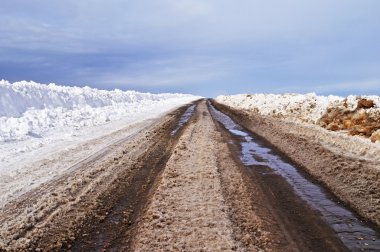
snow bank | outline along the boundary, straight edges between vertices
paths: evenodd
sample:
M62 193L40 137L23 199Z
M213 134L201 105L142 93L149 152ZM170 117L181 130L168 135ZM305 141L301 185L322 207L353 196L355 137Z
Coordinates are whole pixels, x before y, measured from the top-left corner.
M315 124L326 112L328 108L331 108L345 105L348 109L353 110L357 107L357 102L360 97L351 95L347 97L333 96L319 96L314 93L307 94L244 94L228 96L218 96L215 100L220 103L222 103L235 108L253 110L263 115L267 115ZM380 96L361 96L361 98L365 98L373 100L375 103L375 111L380 108Z
M88 87L75 87L61 86L53 84L48 85L25 81L13 83L4 80L0 80L0 142L6 142L18 140L24 140L28 138L43 137L45 133L58 128L71 128L75 130L84 127L98 125L137 113L147 113L154 107L161 106L170 103L174 106L187 103L200 97L183 94L161 94L141 93L133 91L124 91L118 90L110 91L100 90Z

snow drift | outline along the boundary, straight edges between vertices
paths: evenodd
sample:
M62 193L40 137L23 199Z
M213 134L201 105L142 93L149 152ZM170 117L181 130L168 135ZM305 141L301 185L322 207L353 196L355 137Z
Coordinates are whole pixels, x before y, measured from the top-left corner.
M347 97L333 96L334 95L324 96L319 96L314 93L309 93L307 94L243 94L227 96L218 96L215 100L220 103L222 103L235 108L242 109L253 110L264 116L272 116L315 124L326 112L330 108L342 106L345 104L346 108L352 111L356 109L359 98L365 98L373 100L375 104L375 108L367 112L371 112L380 109L380 96L357 96L351 95Z
M148 113L152 108L161 106L169 103L175 105L183 104L199 98L195 96L183 94L160 94L142 93L134 91L124 91L118 90L110 91L100 90L88 87L75 87L61 86L53 84L48 85L24 81L13 83L4 80L0 80L0 142L5 142L17 140L21 140L32 137L42 137L47 132L55 128L62 127L77 129L88 126L99 125L111 121L139 112L144 112Z

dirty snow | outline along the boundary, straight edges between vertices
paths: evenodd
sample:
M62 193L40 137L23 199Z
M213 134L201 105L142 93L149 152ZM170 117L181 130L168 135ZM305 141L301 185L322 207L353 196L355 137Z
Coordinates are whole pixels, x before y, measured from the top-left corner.
M335 109L341 107L353 111L357 108L358 100L363 98L373 100L375 106L365 111L370 116L377 117L380 112L380 96L359 96L351 95L347 97L333 96L319 96L314 93L308 94L243 94L227 96L218 96L215 100L220 103L236 109L241 109L246 110L252 114L257 113L261 115L281 121L281 124L288 125L287 131L292 132L292 128L296 128L298 132L293 132L298 134L305 135L307 131L307 137L314 137L328 149L336 153L345 153L345 155L357 158L364 158L378 162L378 154L380 150L380 141L376 141L374 145L369 138L357 135L353 136L348 134L347 131L331 131L321 127L318 121L326 112L329 108Z
M181 94L155 94L116 90L112 91L99 90L88 87L83 88L62 86L51 84L47 85L25 81L12 83L2 80L0 86L0 208L8 201L34 187L64 172L77 162L123 137L132 134L148 125L156 118L180 106L200 98L196 96ZM128 129L117 133L123 129Z

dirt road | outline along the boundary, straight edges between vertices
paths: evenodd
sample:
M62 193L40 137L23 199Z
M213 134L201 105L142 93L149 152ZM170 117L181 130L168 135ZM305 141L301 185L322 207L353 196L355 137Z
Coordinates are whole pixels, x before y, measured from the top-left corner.
M347 243L315 207L301 197L284 176L272 171L269 165L247 165L241 155L245 145L240 142L248 137L220 121L219 112L203 99L195 106L184 107L166 116L151 126L112 146L95 159L91 158L79 165L77 169L43 185L33 191L6 205L0 215L0 250L9 251L151 251L341 251L354 250L361 245ZM374 249L378 241L377 234L368 233L373 244L366 244ZM260 161L264 156L256 157Z

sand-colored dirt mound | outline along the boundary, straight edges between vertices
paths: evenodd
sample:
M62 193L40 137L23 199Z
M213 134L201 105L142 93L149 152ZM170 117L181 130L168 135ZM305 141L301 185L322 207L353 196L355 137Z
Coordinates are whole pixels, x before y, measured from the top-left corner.
M351 135L358 135L366 137L370 137L371 141L375 142L380 140L380 110L374 108L375 105L373 100L367 99L359 99L357 103L356 109L352 110L348 108L346 99L341 106L334 107L330 107L317 123L319 125L329 130L335 131L342 130L346 131Z

